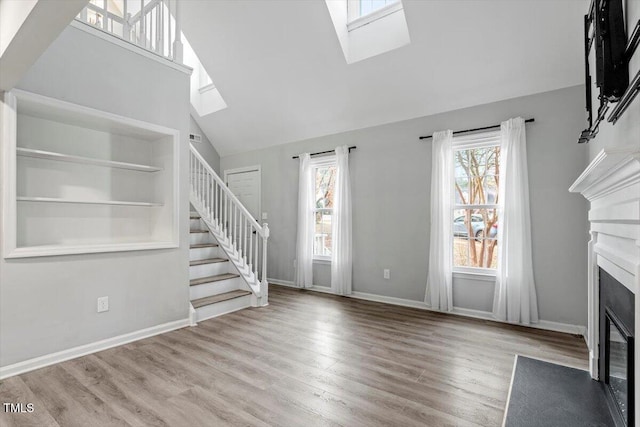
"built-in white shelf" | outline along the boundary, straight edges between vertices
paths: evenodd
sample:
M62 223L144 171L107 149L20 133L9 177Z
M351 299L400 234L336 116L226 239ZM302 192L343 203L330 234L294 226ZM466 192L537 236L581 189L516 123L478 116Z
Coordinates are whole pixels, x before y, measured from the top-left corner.
M0 92L0 161L2 208L2 257L17 258L174 248L179 247L179 163L180 137L178 130L14 89L7 92Z
M156 207L164 205L160 203L124 201L104 200L83 200L59 198L33 197L17 197L17 201L28 202L62 203L77 204L109 205L128 206Z
M157 172L162 170L162 168L146 165L131 163L93 158L72 155L54 152L18 147L16 152L20 156L45 159L59 161L90 165L100 166L144 172Z

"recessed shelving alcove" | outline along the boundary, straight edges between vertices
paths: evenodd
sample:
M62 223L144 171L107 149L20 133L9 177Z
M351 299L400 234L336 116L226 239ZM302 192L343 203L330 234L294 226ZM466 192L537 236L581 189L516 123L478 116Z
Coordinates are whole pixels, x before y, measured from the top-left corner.
M178 163L179 131L18 90L5 93L2 101L3 193L3 227L4 257L9 258L169 248L178 246Z

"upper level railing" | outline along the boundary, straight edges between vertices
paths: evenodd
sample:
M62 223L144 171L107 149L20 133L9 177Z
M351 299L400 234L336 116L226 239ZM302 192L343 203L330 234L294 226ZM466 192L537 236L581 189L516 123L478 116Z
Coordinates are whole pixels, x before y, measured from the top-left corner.
M179 9L179 0L91 0L76 18L80 21L86 23L173 61L182 63L182 50L180 24L178 19Z

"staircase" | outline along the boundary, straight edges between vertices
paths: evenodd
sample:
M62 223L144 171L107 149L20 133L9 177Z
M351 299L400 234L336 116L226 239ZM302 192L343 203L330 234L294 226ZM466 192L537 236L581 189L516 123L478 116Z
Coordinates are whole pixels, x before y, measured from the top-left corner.
M190 214L190 278L191 324L195 326L197 322L251 306L264 306L268 304L268 284L266 280L268 225L258 223L232 193L196 150L191 145L190 150L191 191L190 200L195 211Z

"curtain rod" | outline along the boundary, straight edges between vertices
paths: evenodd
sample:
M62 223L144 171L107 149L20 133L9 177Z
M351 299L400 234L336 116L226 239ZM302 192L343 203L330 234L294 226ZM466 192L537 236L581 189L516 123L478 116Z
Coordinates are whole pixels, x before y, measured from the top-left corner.
M454 135L458 134L471 132L500 128L500 124L496 125L495 125L477 128L464 130L456 131L453 132ZM420 135L419 140L432 138L432 134L428 136L421 136ZM530 123L535 121L535 118L525 119L525 123Z
M329 150L320 152L312 153L311 152L310 156L314 156L319 155L333 153L336 151L334 150ZM350 153L352 149L353 150L357 148L356 146L351 146L347 148ZM293 156L292 159L298 159L299 157L299 155L295 155L297 156Z

